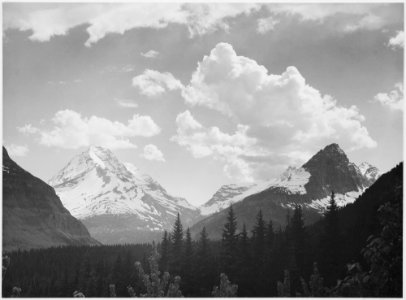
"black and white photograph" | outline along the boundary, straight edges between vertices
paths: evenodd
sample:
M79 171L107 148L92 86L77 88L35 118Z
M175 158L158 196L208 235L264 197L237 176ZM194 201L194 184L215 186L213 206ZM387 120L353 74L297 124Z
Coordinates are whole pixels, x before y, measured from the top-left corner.
M404 14L404 2L174 2L55 2L2 2L2 297L32 298L115 297L352 297L403 297Z

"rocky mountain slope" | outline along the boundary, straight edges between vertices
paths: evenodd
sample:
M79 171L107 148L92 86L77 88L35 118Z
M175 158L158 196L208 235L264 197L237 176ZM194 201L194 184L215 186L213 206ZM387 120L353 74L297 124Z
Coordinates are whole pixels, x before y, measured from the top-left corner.
M217 210L217 207L223 207L232 203L241 226L244 222L249 229L254 223L256 215L261 208L265 218L270 219L277 225L284 225L288 211L298 204L302 205L306 218L306 223L311 223L319 219L327 206L332 190L336 193L336 201L339 206L344 206L355 201L358 196L378 178L379 172L376 168L364 162L360 167L350 162L343 150L336 144L331 144L321 150L300 168L290 167L277 179L251 187L238 194L221 193L221 197L214 197L201 207L202 211L212 210L217 212L194 225L191 230L195 235L205 226L212 238L219 238L221 233L222 225L225 221L227 210ZM251 191L256 191L248 196Z
M16 164L9 156L6 149L3 146L3 250L8 251L19 249L41 248L64 245L90 245L99 243L90 236L88 231L82 223L73 217L63 205L52 187L29 173Z
M87 150L73 158L64 168L49 181L67 209L84 223L94 237L104 243L116 243L145 242L160 238L163 230L171 228L178 212L180 213L183 224L189 225L198 220L200 215L198 209L189 204L185 199L169 195L163 187L149 176L140 172L134 165L121 163L110 150L100 147L92 146Z

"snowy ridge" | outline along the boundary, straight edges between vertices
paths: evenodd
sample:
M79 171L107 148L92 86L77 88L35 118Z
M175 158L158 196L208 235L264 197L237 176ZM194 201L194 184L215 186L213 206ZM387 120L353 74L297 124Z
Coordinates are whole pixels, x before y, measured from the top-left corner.
M381 174L379 170L374 166L373 166L367 162L362 162L361 164L357 166L361 173L367 180L371 181L376 181Z
M378 169L370 164L365 162L358 166L349 161L344 151L340 148L338 144L331 144L322 149L305 164L301 167L289 167L280 177L260 184L246 185L230 185L222 186L213 196L209 201L200 207L200 211L202 215L210 215L227 208L232 204L239 202L249 196L268 190L272 192L280 193L288 195L303 195L304 197L300 204L319 211L323 212L328 205L330 198L329 194L331 190L336 188L342 193L336 193L336 198L338 206L344 206L349 203L353 203L358 196L368 187L375 182L379 175ZM284 202L279 204L284 207L294 208L295 203Z
M343 207L347 205L348 204L355 202L355 201L364 191L362 188L361 190L349 192L344 194L335 194L335 200L338 207ZM330 200L332 196L327 196L327 197L320 199L315 199L308 203L301 204L302 206L312 208L317 210L321 213L324 213L329 205ZM282 207L294 209L296 204L297 203L281 203Z
M218 212L229 207L229 206L242 200L246 197L252 194L259 192L266 187L260 184L242 185L231 184L221 186L220 188L213 196L208 202L199 207L201 214L205 216Z
M306 194L305 184L308 183L311 174L302 168L288 167L288 169L282 174L280 178L271 182L270 187L276 187L285 189L287 193L292 194Z
M240 201L249 196L260 192L270 188L279 188L290 194L305 194L306 192L304 185L309 181L310 174L302 168L289 167L279 178L257 184L245 185L240 185L232 184L223 186L215 193L211 199L200 207L200 214L207 216L227 208L231 205Z
M197 209L182 198L173 197L167 193L165 189L149 176L140 172L136 167L129 163L122 164L110 150L93 146L86 151L75 157L57 174L49 182L54 188L66 208L76 217L83 220L91 217L103 215L128 215L137 216L139 220L146 221L145 227L151 230L162 230L176 217L177 213L197 213Z

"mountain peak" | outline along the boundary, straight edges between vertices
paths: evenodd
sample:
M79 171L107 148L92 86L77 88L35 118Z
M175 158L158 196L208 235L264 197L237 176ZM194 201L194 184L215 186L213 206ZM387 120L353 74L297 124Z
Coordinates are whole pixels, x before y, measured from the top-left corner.
M104 148L100 146L96 146L92 145L82 154L88 155L95 164L105 170L106 166L105 162L107 162L111 160L115 160L115 157L113 153L108 149Z
M316 153L310 160L303 165L304 168L310 168L313 166L323 164L327 162L328 161L334 165L347 165L349 164L349 160L347 156L343 150L342 150L338 144L334 143L332 143Z
M76 217L83 220L92 234L98 237L102 242L106 242L133 241L133 232L140 232L139 238L150 238L150 232L163 230L172 224L178 211L185 217L185 223L199 216L198 210L182 198L171 196L160 184L131 164L122 162L108 149L98 146L92 146L74 157L50 182L53 187L67 209Z
M342 154L346 155L345 154L345 153L340 146L336 143L331 143L333 144L328 145L321 151L326 152L334 153L334 152Z

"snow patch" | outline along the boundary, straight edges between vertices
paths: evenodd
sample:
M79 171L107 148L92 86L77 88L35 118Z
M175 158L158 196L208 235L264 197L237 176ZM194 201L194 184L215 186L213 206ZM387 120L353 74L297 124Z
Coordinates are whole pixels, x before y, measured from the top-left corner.
M89 150L89 155L90 157L96 164L97 165L103 169L106 169L106 167L102 160L94 153L93 149L92 148L90 152Z
M291 194L306 194L306 190L304 186L308 183L311 174L302 168L289 167L281 176L280 178L272 182L271 183L271 187L279 187L284 189Z
M355 202L356 199L362 194L364 190L360 190L358 191L354 191L343 194L335 194L335 200L338 207L343 207L347 205L348 204ZM310 204L304 204L307 206L318 210L322 212L326 210L329 205L329 204L331 197L329 196L324 198L312 200Z

